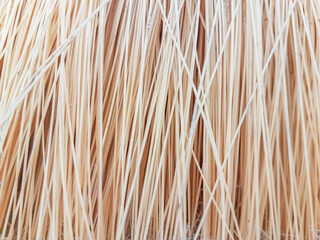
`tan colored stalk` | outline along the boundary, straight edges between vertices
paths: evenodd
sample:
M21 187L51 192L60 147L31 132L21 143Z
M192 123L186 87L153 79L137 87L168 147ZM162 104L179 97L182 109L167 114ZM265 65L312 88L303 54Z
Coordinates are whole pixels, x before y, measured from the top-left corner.
M270 239L320 239L320 3L316 0L200 0L94 0L90 1L70 0L2 0L0 4L0 239Z

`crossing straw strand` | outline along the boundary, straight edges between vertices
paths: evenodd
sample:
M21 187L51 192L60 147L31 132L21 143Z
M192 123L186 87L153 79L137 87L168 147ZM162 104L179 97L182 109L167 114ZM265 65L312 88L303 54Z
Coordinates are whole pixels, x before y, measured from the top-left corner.
M0 239L257 239L320 239L320 16L320 3L316 0L234 0L149 0L95 0L91 1L69 0L1 0L0 8Z

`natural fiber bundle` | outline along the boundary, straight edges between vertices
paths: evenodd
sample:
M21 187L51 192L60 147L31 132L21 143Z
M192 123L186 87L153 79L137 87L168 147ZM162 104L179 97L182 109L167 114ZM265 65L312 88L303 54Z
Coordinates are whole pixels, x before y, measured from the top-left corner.
M200 0L11 0L0 0L0 239L320 239L320 2L316 0Z

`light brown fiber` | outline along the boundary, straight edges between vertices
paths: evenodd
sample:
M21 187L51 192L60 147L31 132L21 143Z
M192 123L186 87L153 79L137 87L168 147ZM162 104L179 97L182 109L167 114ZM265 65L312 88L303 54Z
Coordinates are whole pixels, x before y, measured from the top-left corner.
M0 0L0 240L55 239L85 240L196 239L264 239L320 239L320 2L316 0Z

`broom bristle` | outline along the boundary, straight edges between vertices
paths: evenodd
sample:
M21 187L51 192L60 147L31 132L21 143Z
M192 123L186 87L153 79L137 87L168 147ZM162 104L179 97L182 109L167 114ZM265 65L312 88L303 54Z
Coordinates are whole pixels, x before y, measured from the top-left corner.
M242 239L320 239L320 6L319 0L258 0L149 0L96 0L90 1L68 0L1 0L0 8L0 239Z

